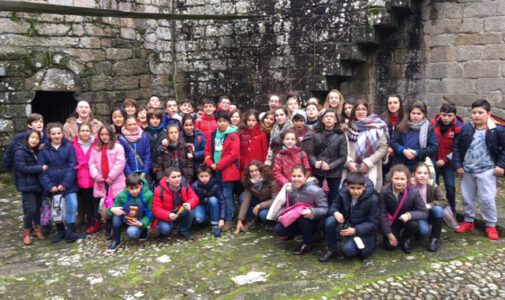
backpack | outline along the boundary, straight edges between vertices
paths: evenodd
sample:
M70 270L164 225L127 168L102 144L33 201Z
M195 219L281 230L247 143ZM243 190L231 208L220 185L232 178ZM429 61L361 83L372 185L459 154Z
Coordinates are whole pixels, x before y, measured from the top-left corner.
M145 214L149 219L152 219L152 214L148 209L143 196L142 192L140 192L139 197L141 201L140 203L135 201L132 201L132 197L130 193L127 194L127 199L126 203L122 206L122 208L125 213L123 221L126 222L130 220L138 220L142 218L143 218Z

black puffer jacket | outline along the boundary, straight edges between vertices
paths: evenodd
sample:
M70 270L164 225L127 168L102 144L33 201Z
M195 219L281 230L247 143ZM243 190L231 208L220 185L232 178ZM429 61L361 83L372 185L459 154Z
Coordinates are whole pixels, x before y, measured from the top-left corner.
M24 144L18 143L15 147L14 157L14 161L15 177L16 187L19 192L41 192L42 188L38 176L43 172L42 165L38 163L36 155L33 151L27 148Z
M340 130L331 131L323 130L318 132L313 133L308 149L309 149L309 160L313 174L317 176L323 176L331 178L340 178L341 176L342 170L347 159L347 144L345 136ZM331 170L327 171L324 171L320 169L316 169L315 166L316 161L323 161L329 164Z

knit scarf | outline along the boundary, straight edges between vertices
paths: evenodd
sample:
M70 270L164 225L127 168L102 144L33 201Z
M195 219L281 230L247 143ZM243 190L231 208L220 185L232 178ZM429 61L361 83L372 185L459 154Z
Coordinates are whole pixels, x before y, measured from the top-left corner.
M273 128L271 132L270 139L270 145L280 145L281 143L281 134L285 131L292 126L292 124L291 120L288 119L283 125L282 127L278 124L276 123Z
M255 180L251 178L250 181L252 183L251 188L252 188L259 191L260 190L261 190L264 180L263 177L258 178L260 179Z
M129 131L125 128L127 127L123 127L121 131L126 140L132 143L135 143L141 139L142 135L143 132L139 126L137 126L135 131Z
M398 123L398 115L390 115L389 120L390 118L390 122L393 128L395 128Z
M427 139L428 131L430 123L425 117L423 120L417 123L414 123L409 121L408 124L410 130L420 131L419 136L419 140L420 148L426 148L427 144Z
M162 124L161 123L158 127L154 127L150 125L148 127L147 125L146 131L152 132L156 137L165 127L164 128Z
M382 135L387 133L387 126L385 122L381 120L379 116L375 114L371 114L364 119L359 121L355 120L351 122L347 131L346 131L349 141L357 144L355 162L359 164L363 162L364 159L370 156L375 152L379 145Z
M103 145L102 147L101 160L101 164L102 176L105 181L108 178L109 172L108 152L107 145Z
M224 133L219 130L220 129L216 130L216 135L214 141L214 163L218 163L219 162L221 158L224 145L224 141L226 137L228 134L236 132L238 130L236 127L232 126L228 126Z

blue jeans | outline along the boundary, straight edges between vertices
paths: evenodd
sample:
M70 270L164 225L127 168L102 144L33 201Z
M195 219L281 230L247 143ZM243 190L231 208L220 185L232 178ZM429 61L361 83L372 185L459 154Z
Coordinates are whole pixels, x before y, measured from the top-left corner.
M222 188L222 192L225 199L225 221L227 222L231 222L234 214L234 197L233 193L234 183L233 181L223 181L222 176L219 172L218 174L218 178L221 184Z
M245 222L248 222L252 220L256 217L253 213L253 209L256 205L260 204L260 202L257 198L252 196L249 207L248 208L247 213L245 217ZM269 209L261 209L258 215L261 221L265 222L270 221L266 219L266 217ZM242 193L239 198L240 206L242 206L244 193Z
M127 236L130 238L134 239L138 239L140 236L142 232L143 227L133 226L128 226L126 232ZM118 228L119 231L120 229L124 223L123 221L123 217L121 216L114 215L112 219L113 228Z
M444 210L442 207L438 206L433 206L429 211L428 219L426 220L419 220L419 229L418 233L421 235L428 235L430 232L430 224L433 220L434 219L439 218L443 218L444 216Z
M78 207L78 202L77 193L69 193L64 196L65 200L66 210L66 214L65 219L66 224L70 224L75 223L76 215Z
M336 198L338 194L340 185L340 178L330 178L326 177L326 180L328 184L329 189L328 198L328 206L331 206L332 203ZM319 183L319 186L322 187L325 177L317 176L316 177Z
M40 211L42 203L42 197L40 192L22 192L22 199L23 217L24 229L31 229L35 225L40 225Z
M173 229L173 223L175 222L180 224L179 231L179 233L188 233L191 227L195 213L195 210L191 210L190 212L184 211L180 215L177 220L169 222L159 220L157 227L158 230L161 235L166 236L170 235Z
M219 214L220 210L219 203L219 199L215 197L210 197L207 203L200 203L195 209L194 217L197 224L203 224L207 218L208 213L210 217L210 222L211 226L217 226L219 221Z
M454 169L451 165L447 167L439 168L437 166L436 171L437 176L436 181L438 185L440 177L441 176L442 176L444 180L444 184L446 191L446 197L452 210L454 214L456 210L455 195L456 191L455 182L456 174Z

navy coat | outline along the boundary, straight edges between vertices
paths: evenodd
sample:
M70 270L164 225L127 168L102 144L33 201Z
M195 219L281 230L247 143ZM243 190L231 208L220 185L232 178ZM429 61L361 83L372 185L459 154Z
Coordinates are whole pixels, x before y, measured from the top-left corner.
M409 129L407 133L402 133L395 129L391 141L391 145L395 152L392 162L392 165L399 164L403 164L407 166L411 172L413 172L417 163L423 161L429 156L433 161L438 153L438 139L435 133L432 125L430 125L427 135L427 143L426 148L420 148L419 141L419 131ZM409 148L418 152L418 156L414 160L409 160L403 155L403 151L405 148Z
M39 181L39 175L43 172L42 168L42 164L38 163L36 155L33 151L29 149L22 143L18 143L15 147L14 156L14 174L16 185L17 190L20 192L41 192L42 188Z
M47 194L49 194L52 187L62 185L65 189L64 194L71 193L75 193L78 191L77 178L77 172L75 168L77 165L77 160L75 151L71 143L63 138L60 147L57 149L53 147L49 140L39 154L38 160L41 165L47 164L49 168L47 172L42 173L39 177L43 190Z
M28 129L24 131L16 134L11 142L5 151L3 157L3 167L5 170L9 170L13 169L14 165L14 158L16 149L18 144L26 140L28 134L33 131L30 129ZM47 135L43 134L40 143L43 144L46 142L46 136Z
M198 196L200 200L200 204L208 204L208 198L212 197L216 197L219 201L219 206L220 214L219 212L220 219L225 219L225 202L221 187L217 179L213 177L208 183L204 185L200 180L196 180L196 181L192 183L192 188Z
M337 211L341 213L346 221L354 228L356 229L356 235L359 236L367 247L376 244L376 234L379 224L379 200L372 181L368 179L366 183L366 188L351 212L351 208L352 198L346 184L343 185L338 194L336 200L332 202L329 210L329 214L332 215Z

